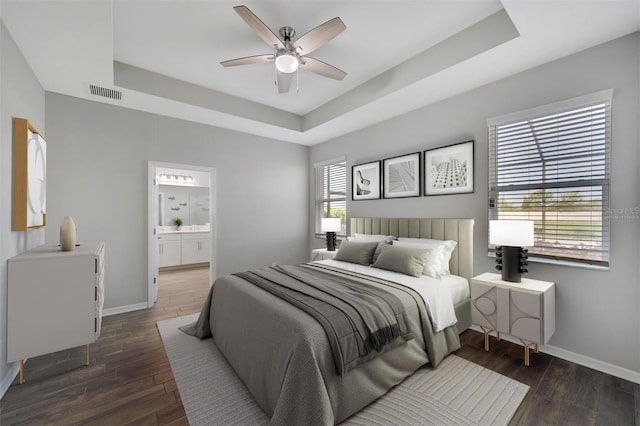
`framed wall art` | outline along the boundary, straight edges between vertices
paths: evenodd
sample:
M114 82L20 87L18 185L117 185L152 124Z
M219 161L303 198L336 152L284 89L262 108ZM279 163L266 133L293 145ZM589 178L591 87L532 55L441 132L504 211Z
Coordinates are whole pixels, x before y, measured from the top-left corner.
M424 196L438 195L472 193L474 192L474 140L469 141L433 149L424 151L424 171L425 186Z
M393 198L414 197L421 196L421 180L420 176L421 152L404 155L383 160L383 176L384 198Z
M379 199L381 195L381 176L380 161L375 161L373 162L352 166L352 200L358 200Z
M13 169L13 221L12 230L17 231L23 231L42 228L46 227L46 174L47 144L44 137L28 120L20 118L14 118L13 123L14 138Z

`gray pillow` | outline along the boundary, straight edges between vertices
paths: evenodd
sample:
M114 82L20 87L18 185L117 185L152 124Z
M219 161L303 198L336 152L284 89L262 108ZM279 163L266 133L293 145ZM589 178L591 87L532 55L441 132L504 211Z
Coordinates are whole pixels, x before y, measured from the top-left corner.
M422 275L426 263L431 251L430 249L413 247L403 247L390 245L383 246L380 254L372 267L398 272L410 276L419 277Z
M342 241L338 251L334 258L336 260L366 265L371 264L373 254L378 245L378 242L364 242Z
M375 263L378 257L381 252L382 248L382 246L386 245L390 245L393 243L390 241L385 241L379 241L377 246L372 256L372 258L371 263Z

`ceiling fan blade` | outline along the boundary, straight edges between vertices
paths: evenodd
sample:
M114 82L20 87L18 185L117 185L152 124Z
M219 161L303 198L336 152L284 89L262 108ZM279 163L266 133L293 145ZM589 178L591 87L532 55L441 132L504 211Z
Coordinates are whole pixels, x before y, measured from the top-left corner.
M333 66L314 58L308 57L303 57L299 67L304 70L313 72L317 74L337 80L342 80L347 74L347 73Z
M239 16L253 29L256 34L270 46L280 49L284 49L283 43L258 17L245 6L241 5L242 6L234 6L234 9Z
M283 73L279 71L277 71L277 82L278 92L281 93L286 93L288 92L295 73Z
M252 56L233 59L220 62L221 65L225 67L244 65L267 62L275 60L275 55L271 54L264 54L262 55L258 55Z
M338 35L346 29L346 27L342 20L338 17L336 17L314 28L299 38L293 45L294 49L300 49L300 55L306 55L320 47Z

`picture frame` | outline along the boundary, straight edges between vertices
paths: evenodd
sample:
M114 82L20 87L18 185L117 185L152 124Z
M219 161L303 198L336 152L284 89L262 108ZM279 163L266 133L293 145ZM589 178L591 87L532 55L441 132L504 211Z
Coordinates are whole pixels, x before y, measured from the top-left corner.
M47 223L46 204L46 181L47 143L43 135L26 119L15 117L13 121L13 208L12 231L25 231L45 228Z
M424 151L424 196L474 193L474 140L463 142L432 149Z
M384 192L383 196L385 199L396 198L418 197L421 196L421 152L414 153L388 158L383 160L383 184Z
M352 166L352 201L363 200L380 199L381 195L381 163L380 160Z

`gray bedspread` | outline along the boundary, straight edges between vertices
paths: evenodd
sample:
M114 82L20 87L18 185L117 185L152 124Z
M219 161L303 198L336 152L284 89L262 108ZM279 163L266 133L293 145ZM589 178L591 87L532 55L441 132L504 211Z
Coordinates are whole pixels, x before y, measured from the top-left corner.
M407 328L405 306L393 293L382 287L372 286L370 282L354 276L337 276L313 265L287 266L277 265L260 270L237 273L233 274L246 280L292 304L312 316L322 325L330 345L338 374L342 376L352 369L391 348L404 343L414 337Z
M337 372L329 342L322 326L309 314L274 295L237 276L225 276L216 280L204 305L198 321L185 331L203 338L213 336L215 343L264 411L271 419L270 424L285 425L331 425L341 422L379 397L423 365L429 362L435 366L448 354L460 347L456 326L434 333L424 303L418 294L398 284L325 267L325 272L337 277L346 275L367 281L374 287L383 287L394 294L404 306L408 330L415 338L390 349L341 376Z

